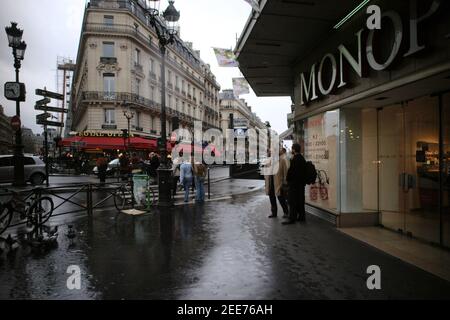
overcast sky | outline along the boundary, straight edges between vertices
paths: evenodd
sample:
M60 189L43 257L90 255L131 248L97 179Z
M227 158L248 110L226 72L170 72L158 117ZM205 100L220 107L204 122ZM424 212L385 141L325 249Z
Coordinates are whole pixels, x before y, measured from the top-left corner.
M4 106L7 115L15 115L15 103L4 98L3 93L3 83L7 81L14 81L13 57L3 28L15 20L24 31L23 39L28 45L19 79L27 85L27 101L21 104L22 116L22 123L26 126L32 128L35 133L43 131L40 127L35 124L35 115L40 113L34 110L34 102L42 98L34 95L35 89L45 87L49 90L56 90L56 62L58 56L76 58L84 10L87 0L2 0L2 9L0 13L0 85L1 89L0 104ZM219 68L211 47L235 48L236 36L240 36L252 8L243 0L176 0L175 5L181 13L180 25L181 29L181 36L183 40L193 42L194 48L201 51L201 59L210 64L217 79L223 89L232 89L232 78L242 76L238 68ZM257 98L252 90L251 94L242 96L263 121L270 121L272 128L280 133L287 129L286 115L290 112L291 98ZM167 7L167 0L161 0L161 9Z

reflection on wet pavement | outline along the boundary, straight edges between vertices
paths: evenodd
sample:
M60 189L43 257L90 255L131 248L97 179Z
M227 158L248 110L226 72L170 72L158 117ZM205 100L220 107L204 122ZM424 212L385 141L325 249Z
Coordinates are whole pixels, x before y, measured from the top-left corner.
M312 217L304 225L282 226L281 219L266 219L269 212L269 202L264 192L260 191L225 201L208 203L202 206L189 205L174 208L164 212L156 212L133 218L121 215L115 220L116 211L97 213L92 220L84 217L73 222L76 231L75 246L69 247L66 224L61 227L57 248L46 252L37 252L21 246L15 256L7 257L4 253L0 258L0 298L40 299L302 299L329 299L450 297L450 285L446 282L351 239L342 234L324 222ZM380 265L383 273L383 290L376 292L368 290L366 286L366 267L372 264ZM81 290L67 290L66 283L68 276L67 269L71 264L81 267L82 285Z

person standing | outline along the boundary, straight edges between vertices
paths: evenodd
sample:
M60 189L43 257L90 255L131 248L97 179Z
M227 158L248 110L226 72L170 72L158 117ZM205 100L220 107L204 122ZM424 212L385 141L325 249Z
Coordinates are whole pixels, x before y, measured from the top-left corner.
M191 161L186 161L181 164L180 169L180 183L183 185L184 189L184 201L186 204L189 200L189 194L193 179L193 171Z
M102 155L97 159L96 163L98 171L100 182L102 184L104 184L106 180L107 169L108 165L107 159L103 156L105 155Z
M283 210L285 218L288 217L289 211L287 202L286 197L286 178L288 167L286 156L286 150L281 148L280 153L278 171L273 174L265 176L265 182L266 194L269 195L271 206L271 214L268 218L276 218L278 210L277 203L277 198ZM270 158L268 165L273 165Z
M285 225L294 224L298 220L304 223L305 219L305 191L306 181L305 183L306 175L306 161L301 154L301 146L297 143L292 146L292 157L290 166L287 173L288 190L289 214L289 220L282 223Z
M194 177L196 189L196 203L200 204L204 203L205 197L205 192L204 187L205 179L207 172L207 168L203 163L199 162L198 162L193 165L193 167Z
M128 157L126 154L122 154L119 159L120 170L121 178L122 176L122 181L126 181L129 179L130 171L130 162Z
M175 158L172 163L173 179L173 183L172 187L173 197L175 197L177 192L178 181L180 180L180 164L182 155L180 155L180 157Z

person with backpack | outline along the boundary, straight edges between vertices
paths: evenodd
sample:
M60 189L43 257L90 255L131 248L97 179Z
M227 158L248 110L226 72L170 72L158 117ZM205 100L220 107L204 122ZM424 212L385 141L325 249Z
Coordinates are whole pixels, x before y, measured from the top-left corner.
M200 204L204 203L205 197L205 193L204 186L205 180L207 173L207 168L204 164L200 162L192 163L194 176L194 181L196 188L196 203Z
M305 222L305 187L308 182L307 171L307 162L301 154L301 146L297 143L292 146L292 157L290 166L287 173L288 192L289 212L289 220L284 222L283 225L295 224L297 220L301 222Z

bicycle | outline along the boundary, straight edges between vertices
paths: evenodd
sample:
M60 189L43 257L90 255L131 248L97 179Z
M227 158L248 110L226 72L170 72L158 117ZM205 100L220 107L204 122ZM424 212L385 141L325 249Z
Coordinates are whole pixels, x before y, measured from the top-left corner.
M133 182L130 181L120 186L115 190L113 194L114 204L118 212L121 212L125 210L134 209L137 207L144 208L148 211L157 204L157 200L153 186L150 178L142 191L142 197L138 197L138 200L136 200L136 196L133 189L134 187Z
M34 226L33 230L44 225L52 216L54 208L54 201L49 197L45 196L43 197L39 196L40 192L40 188L33 190L32 194L28 196L23 200L22 200L17 192L4 189L5 190L12 195L11 199L5 203L0 203L0 235L10 227L15 212L19 214L19 220L24 222L26 221L27 226ZM31 201L26 201L29 196Z
M133 191L133 187L132 182L128 182L124 184L123 184L117 188L114 192L114 196L113 196L115 208L120 212L124 210L133 209L135 205L135 201Z

